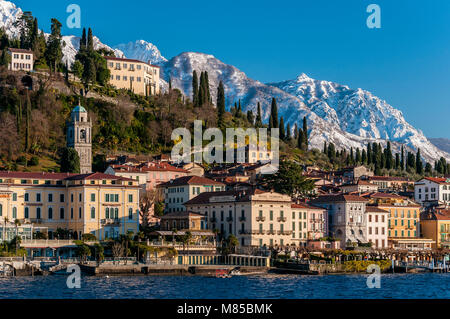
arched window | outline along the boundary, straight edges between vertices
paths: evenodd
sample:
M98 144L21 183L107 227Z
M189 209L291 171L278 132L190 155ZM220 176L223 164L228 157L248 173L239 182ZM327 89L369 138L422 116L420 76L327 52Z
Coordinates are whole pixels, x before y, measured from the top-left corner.
M13 219L17 219L17 208L15 207L13 207L12 213L12 217Z

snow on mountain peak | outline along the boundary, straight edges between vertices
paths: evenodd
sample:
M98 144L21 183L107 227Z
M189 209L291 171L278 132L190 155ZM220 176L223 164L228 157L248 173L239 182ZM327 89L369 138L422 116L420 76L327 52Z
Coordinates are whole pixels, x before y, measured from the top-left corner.
M18 28L13 25L22 15L23 13L21 9L17 7L14 3L8 1L0 0L0 27L4 28L8 36L13 37L19 37L19 32Z
M131 42L124 44L120 44L114 47L114 48L119 50L124 53L124 55L128 58L140 60L152 64L160 65L168 61L166 58L162 56L158 48L153 44L144 40L136 40L138 41Z

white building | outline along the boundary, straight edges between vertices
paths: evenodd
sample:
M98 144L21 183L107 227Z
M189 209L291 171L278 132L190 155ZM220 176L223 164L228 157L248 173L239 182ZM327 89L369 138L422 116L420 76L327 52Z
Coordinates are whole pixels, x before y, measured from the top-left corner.
M238 239L241 246L269 247L293 245L299 245L297 241L293 241L291 200L290 196L272 192L267 192L260 190L254 190L252 191L237 191L213 192L203 193L196 197L185 203L187 210L199 213L207 216L207 220L208 228L212 230L217 229L223 238L227 238L230 234L234 235Z
M421 204L425 202L432 201L437 201L443 203L450 203L450 179L444 178L436 178L426 177L417 181L414 186L415 201Z
M388 224L389 212L378 207L374 206L367 205L366 208L367 230L367 240L372 243L372 248L388 248Z
M158 189L163 191L163 194L165 206L165 212L169 212L182 211L186 210L183 204L202 193L207 192L225 191L225 184L207 178L196 176L183 176L158 185L157 186Z
M33 51L22 49L10 48L9 47L8 52L11 58L8 68L9 70L16 71L31 71L33 70L34 62L34 56Z
M347 244L363 243L367 243L367 230L366 207L367 199L354 195L340 194L338 195L329 195L321 196L309 202L314 205L322 207L328 210L328 216L329 232L330 236L340 239L340 243L341 247L346 247Z

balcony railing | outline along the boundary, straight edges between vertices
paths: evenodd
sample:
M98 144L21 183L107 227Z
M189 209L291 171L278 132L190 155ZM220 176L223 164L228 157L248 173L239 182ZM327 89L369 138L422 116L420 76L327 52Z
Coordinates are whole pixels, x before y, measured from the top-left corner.
M262 235L267 231L263 230L252 230L252 231L251 233L255 235Z
M233 217L229 216L231 217L227 217L226 221L228 222L232 222L233 221Z
M277 231L278 235L291 235L292 233L292 231L278 231L278 233Z
M277 218L278 222L286 222L287 218L285 217L279 217Z
M120 225L121 223L119 219L102 219L101 222L102 225Z
M262 216L258 216L257 218L256 216L256 221L261 222L265 221L266 218Z
M275 235L275 231L274 230L270 230L266 232L268 233L266 234L271 235Z
M239 219L239 221L244 222L242 221L246 221L246 217L245 216L241 216Z
M247 235L251 234L251 231L245 230L241 230L243 229L239 230L239 234L243 235Z

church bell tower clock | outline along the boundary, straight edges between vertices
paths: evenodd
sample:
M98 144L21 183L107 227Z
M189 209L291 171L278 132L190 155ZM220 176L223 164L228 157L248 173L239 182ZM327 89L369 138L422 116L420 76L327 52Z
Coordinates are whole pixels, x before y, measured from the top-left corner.
M67 133L67 146L75 149L79 155L80 161L80 173L83 174L92 173L92 124L90 119L88 119L88 114L86 110L83 106L78 105L72 110L71 115L71 119L68 124Z

